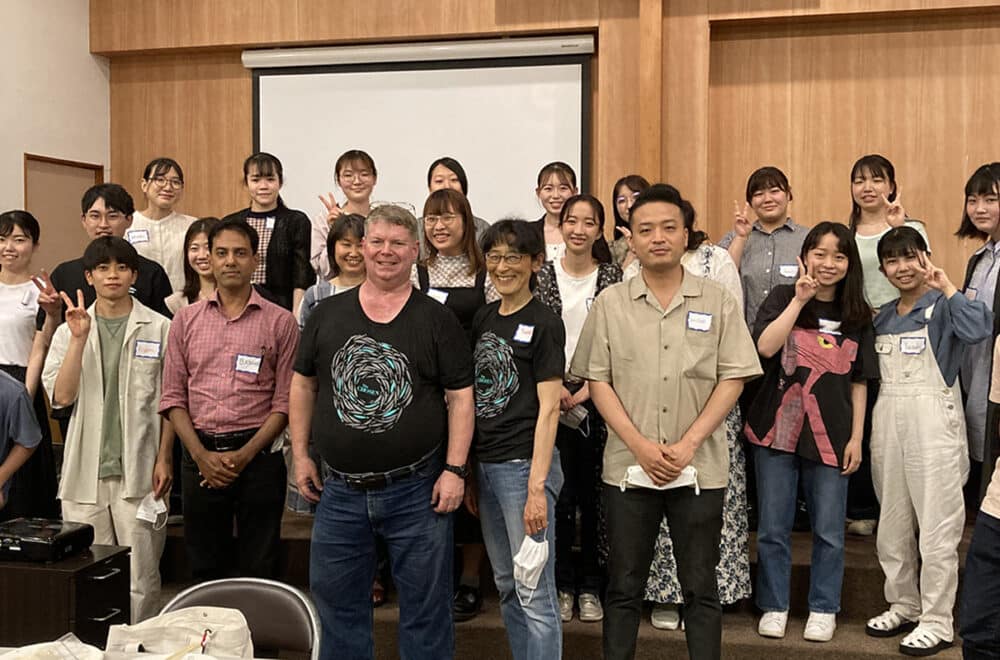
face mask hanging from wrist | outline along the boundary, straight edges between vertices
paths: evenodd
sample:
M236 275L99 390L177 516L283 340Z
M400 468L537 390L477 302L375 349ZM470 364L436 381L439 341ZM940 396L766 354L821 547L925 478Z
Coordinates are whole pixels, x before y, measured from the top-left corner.
M547 530L543 530L541 541L535 541L531 536L525 536L518 552L513 558L513 574L515 582L515 590L522 607L529 604L543 572L549 556L549 545L545 537ZM522 596L522 588L528 592L526 597Z
M143 498L138 507L136 513L136 519L151 523L155 530L160 530L166 525L168 516L168 507L162 498L156 498L152 491Z

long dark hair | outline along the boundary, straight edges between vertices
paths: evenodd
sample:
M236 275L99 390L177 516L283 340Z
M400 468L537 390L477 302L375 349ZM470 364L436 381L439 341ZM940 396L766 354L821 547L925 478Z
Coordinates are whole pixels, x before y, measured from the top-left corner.
M815 248L826 235L832 234L837 238L837 250L848 257L848 267L844 278L837 283L834 303L842 310L842 329L854 332L872 321L872 309L865 300L864 291L863 269L852 229L838 222L824 221L813 227L805 238L799 255L804 263L808 253ZM808 305L800 315L797 324L811 328L818 327L818 320Z
M612 199L612 207L615 223L615 227L623 227L628 228L629 224L627 220L622 217L618 210L617 203L620 187L625 186L634 192L640 193L649 188L650 184L642 175L630 174L619 179L613 186Z
M869 154L858 159L853 166L851 172L851 183L860 175L880 176L890 183L892 189L887 198L890 202L896 200L898 189L895 177L895 170L893 164L886 158L879 154ZM861 216L861 208L854 199L852 193L852 209L849 221L849 226L852 231L856 229L857 224Z
M207 237L211 231L220 221L217 217L205 217L197 220L190 225L185 235L183 245L183 269L185 282L182 291L182 296L190 303L197 302L201 287L200 278L188 261L188 253L191 243L199 234L204 233Z
M563 205L560 213L559 226L563 224L573 206L580 202L589 204L593 210L599 227L599 234L592 246L591 256L599 263L606 264L613 262L611 252L604 234L605 214L603 206L597 198L589 194L584 193L570 197Z
M470 205L464 194L449 188L434 191L428 196L423 209L423 217L438 215L443 215L449 212L455 213L461 216L463 231L462 249L468 259L470 265L468 274L473 275L485 270L485 259L477 241L473 213ZM427 238L426 224L420 228L422 232L422 242L426 249L428 256L424 262L432 265L438 254L438 250Z
M967 181L965 188L965 201L971 195L987 195L1000 193L1000 162L994 162L980 166ZM977 228L972 221L967 212L967 205L963 199L963 216L959 227L955 235L962 238L971 238L988 239L988 235Z

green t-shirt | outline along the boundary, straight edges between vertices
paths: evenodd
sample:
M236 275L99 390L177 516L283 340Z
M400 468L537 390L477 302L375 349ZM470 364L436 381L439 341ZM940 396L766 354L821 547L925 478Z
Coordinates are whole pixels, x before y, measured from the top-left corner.
M99 478L122 476L122 450L123 434L119 401L119 367L126 327L129 316L111 319L98 316L97 323L100 342L104 395L103 418L103 435L100 453Z

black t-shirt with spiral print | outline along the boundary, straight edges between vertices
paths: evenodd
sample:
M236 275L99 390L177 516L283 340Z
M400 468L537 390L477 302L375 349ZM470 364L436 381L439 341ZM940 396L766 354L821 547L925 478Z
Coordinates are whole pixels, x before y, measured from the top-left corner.
M478 312L473 322L473 331L475 338L475 398L477 433L475 453L478 460L489 463L532 458L534 434L539 408L536 384L549 379L562 379L565 368L565 330L562 320L535 298L512 315L504 316L499 313L500 301L489 304Z
M304 376L317 378L318 388L312 423L312 439L324 460L335 470L347 473L385 472L411 464L448 441L447 414L444 391L470 387L473 379L473 362L466 335L454 314L443 305L415 289L396 317L388 323L373 322L363 313L356 289L322 300L312 311L302 334L294 370Z

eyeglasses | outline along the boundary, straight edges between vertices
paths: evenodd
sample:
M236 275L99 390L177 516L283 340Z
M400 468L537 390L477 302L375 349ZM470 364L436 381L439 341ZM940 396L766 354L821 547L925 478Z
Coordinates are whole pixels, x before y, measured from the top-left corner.
M173 189L183 189L184 185L183 179L175 178L167 178L163 176L156 176L149 180L157 186L163 188L168 186Z
M498 265L501 261L510 266L518 265L527 255L519 253L509 253L502 255L495 253L489 253L485 255L486 262L490 265Z
M349 170L345 170L340 173L339 178L344 181L358 180L361 181L367 181L373 178L372 172L365 170L356 172Z
M631 196L619 195L616 199L616 203L621 204L627 203L628 199L634 200L638 198L641 192L633 192Z
M438 223L439 221L446 225L452 225L461 217L456 214L445 214L443 215L429 215L424 217L424 222L427 227L431 227Z

